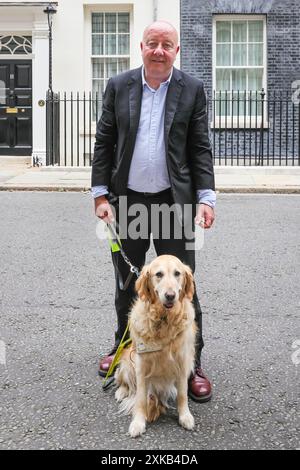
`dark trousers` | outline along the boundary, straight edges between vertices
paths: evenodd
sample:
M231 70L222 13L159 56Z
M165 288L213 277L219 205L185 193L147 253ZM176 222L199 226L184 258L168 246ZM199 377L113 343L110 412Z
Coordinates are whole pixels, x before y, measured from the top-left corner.
M151 195L135 192L128 190L126 203L128 210L135 204L142 204L147 211L148 217L148 223L146 227L138 227L139 232L144 232L142 236L135 239L129 238L121 238L122 247L133 265L141 269L145 263L146 254L150 245L150 235L153 230L151 216L151 206L156 205L166 204L171 207L174 202L170 189L156 195ZM127 325L128 319L128 314L136 296L135 287L136 276L134 275L127 289L121 290L119 284L119 275L125 283L129 272L129 268L119 252L112 254L116 281L115 304L118 322L118 326L115 336L115 345L112 352L114 352L121 340ZM153 242L157 255L169 254L176 256L184 263L190 266L193 272L195 271L195 250L186 250L186 240L184 235L179 239L175 239L173 231L175 225L171 223L170 238L164 239L159 226L159 232L153 235ZM195 312L195 318L198 329L195 360L197 366L200 365L200 361L201 351L204 345L202 335L202 314L198 298L195 290L193 301ZM124 207L121 201L119 204L114 205L116 212L116 219L120 226L121 234L124 229ZM137 220L138 215L127 215L127 229L133 220ZM144 239L145 231L147 236Z

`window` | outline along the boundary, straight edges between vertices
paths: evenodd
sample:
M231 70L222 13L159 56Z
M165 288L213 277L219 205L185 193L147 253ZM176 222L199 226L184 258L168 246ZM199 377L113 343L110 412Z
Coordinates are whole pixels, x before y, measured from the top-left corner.
M233 17L216 17L214 24L214 84L216 113L219 117L226 116L243 116L247 117L256 115L261 116L261 91L265 86L265 70L266 66L265 37L265 17Z
M122 12L117 13L92 13L92 89L94 94L98 93L100 102L103 93L107 84L108 79L117 74L129 69L130 61L130 13Z
M22 54L32 54L32 36L24 36L10 35L8 36L0 36L0 54L9 54L13 55Z

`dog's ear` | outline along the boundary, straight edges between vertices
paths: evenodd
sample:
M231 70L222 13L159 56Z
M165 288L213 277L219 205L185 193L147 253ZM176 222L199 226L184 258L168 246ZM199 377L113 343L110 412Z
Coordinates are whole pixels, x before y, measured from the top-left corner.
M138 278L135 284L135 288L140 299L144 301L151 301L152 296L151 293L151 286L150 275L149 266L144 266L139 277Z
M184 290L185 294L189 300L192 300L193 298L194 293L195 289L194 284L194 280L193 276L192 271L189 266L185 266L185 283Z

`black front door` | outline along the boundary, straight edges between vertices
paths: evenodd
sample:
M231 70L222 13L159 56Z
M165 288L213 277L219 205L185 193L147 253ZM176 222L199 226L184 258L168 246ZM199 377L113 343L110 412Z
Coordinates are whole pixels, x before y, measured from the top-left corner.
M0 155L16 156L21 155L27 156L32 154L32 60L0 60Z

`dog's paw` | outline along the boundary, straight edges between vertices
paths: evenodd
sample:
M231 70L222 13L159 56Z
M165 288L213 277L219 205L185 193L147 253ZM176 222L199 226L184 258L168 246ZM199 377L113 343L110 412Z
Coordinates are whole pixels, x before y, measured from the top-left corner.
M186 412L186 413L180 416L179 417L179 422L181 426L188 430L192 430L194 427L194 423L195 425L194 419L191 413L190 412Z
M129 432L130 436L134 438L139 436L145 432L146 428L146 424L145 420L139 419L134 419L131 423L129 428Z
M118 402L120 402L125 399L128 395L129 393L127 388L123 386L121 386L116 390L115 395L115 397Z

